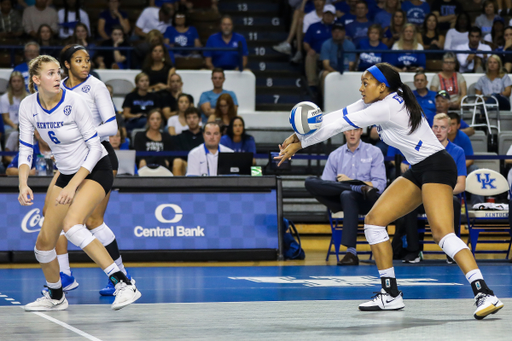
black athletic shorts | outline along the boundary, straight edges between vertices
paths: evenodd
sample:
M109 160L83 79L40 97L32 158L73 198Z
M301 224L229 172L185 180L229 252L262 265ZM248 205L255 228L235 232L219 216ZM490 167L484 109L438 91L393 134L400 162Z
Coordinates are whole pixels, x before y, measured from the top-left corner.
M119 167L119 163L115 151L109 141L103 141L102 144L104 146L108 153L112 167L113 172L114 171L117 171Z
M112 187L114 179L112 168L109 157L108 155L98 161L98 162L90 174L85 178L95 181L101 185L105 191L105 194L108 194ZM61 173L56 181L55 185L61 188L63 188L68 185L68 184L75 174L65 175Z
M428 157L422 161L410 167L402 176L415 184L421 189L423 184L430 183L446 184L454 188L457 183L457 168L455 162L450 154L446 150L442 150Z

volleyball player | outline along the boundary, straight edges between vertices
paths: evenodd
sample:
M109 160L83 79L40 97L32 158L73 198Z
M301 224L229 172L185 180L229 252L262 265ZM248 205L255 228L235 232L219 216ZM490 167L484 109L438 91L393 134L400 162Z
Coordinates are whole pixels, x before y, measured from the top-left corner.
M387 63L380 63L367 69L361 76L362 84L360 88L362 99L347 107L324 116L321 128L312 134L300 137L295 134L286 139L277 158L283 160L291 158L298 150L323 141L341 132L352 129L376 125L380 138L387 144L399 149L410 163L412 167L389 186L380 197L365 218L364 232L375 258L381 279L382 289L371 301L360 305L359 309L364 311L387 310L398 310L404 308L402 292L398 290L392 260L393 253L386 229L387 225L417 208L420 204L424 205L434 239L446 254L455 260L465 275L473 290L477 308L474 314L475 319L482 319L488 315L493 314L503 307L502 303L487 286L472 254L465 243L454 234L452 198L457 176L456 164L437 139L430 128L410 88L401 81L399 73Z
M113 182L112 167L106 149L101 143L92 121L90 110L82 97L60 87L60 64L55 58L42 54L29 63L29 89L33 94L25 98L20 105L19 115L20 125L19 185L20 191L19 200L22 205L32 205L34 196L27 183L32 155L34 129L37 129L43 140L50 146L60 172L54 186L50 189L46 215L34 249L36 258L40 264L45 276L48 291L43 293L43 297L25 306L25 311L41 311L64 310L68 305L61 283L55 246L62 230L73 244L81 248L100 266L115 285L115 298L111 309L118 310L136 301L141 295L135 286L118 267L102 244L84 225L85 220L104 199L109 192ZM34 93L34 83L38 88L38 92Z

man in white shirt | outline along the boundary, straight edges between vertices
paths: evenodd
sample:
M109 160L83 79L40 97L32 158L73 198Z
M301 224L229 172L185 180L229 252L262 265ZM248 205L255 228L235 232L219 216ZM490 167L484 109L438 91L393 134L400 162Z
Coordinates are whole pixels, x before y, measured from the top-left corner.
M481 69L485 62L489 54L478 53L480 54L456 54L460 65L459 73L473 72L480 72L484 71ZM491 52L491 48L487 45L480 42L482 35L480 28L474 26L468 31L469 43L457 46L456 50L460 50L465 51L470 50L475 51L487 51Z
M141 38L145 38L148 32L154 29L156 29L163 33L164 33L171 24L171 20L173 16L174 12L172 5L168 3L164 3L161 8L153 7L146 7L137 20L135 27L134 33Z
M205 125L203 135L205 142L197 147L191 150L188 156L187 176L217 176L218 158L219 152L233 152L233 150L220 144L221 135L219 123L215 122L210 122Z

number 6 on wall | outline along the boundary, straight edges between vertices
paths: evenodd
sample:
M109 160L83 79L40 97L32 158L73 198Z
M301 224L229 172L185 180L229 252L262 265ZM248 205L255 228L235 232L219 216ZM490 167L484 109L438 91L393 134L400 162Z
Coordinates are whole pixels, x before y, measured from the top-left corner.
M56 134L52 131L48 131L49 138L52 139L50 140L56 144L60 144L60 142L55 135Z

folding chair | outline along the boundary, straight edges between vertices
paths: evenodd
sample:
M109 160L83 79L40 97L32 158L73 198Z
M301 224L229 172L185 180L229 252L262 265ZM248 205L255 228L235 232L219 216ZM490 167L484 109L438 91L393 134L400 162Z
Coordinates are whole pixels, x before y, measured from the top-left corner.
M468 219L469 237L468 246L470 243L472 253L505 253L508 259L512 241L512 232L508 220L508 210L474 210L471 208L468 212ZM466 179L466 191L475 195L492 196L507 192L511 192L506 178L499 173L490 169L479 169L470 173ZM508 243L508 248L506 251L502 250L476 250L477 242L484 243ZM502 234L506 232L509 235L507 239L478 240L481 232L496 233Z
M328 262L330 255L335 254L338 262L339 262L340 247L341 243L343 226L342 227L344 215L342 211L333 214L328 208L328 214L332 232L330 243L327 253L326 260ZM372 257L372 251L365 251L359 252L358 250L358 254L370 254L370 260ZM364 235L364 230L358 227L358 236ZM359 215L359 221L364 223L364 215ZM367 241L357 241L357 244L367 244ZM334 245L334 251L331 250Z

